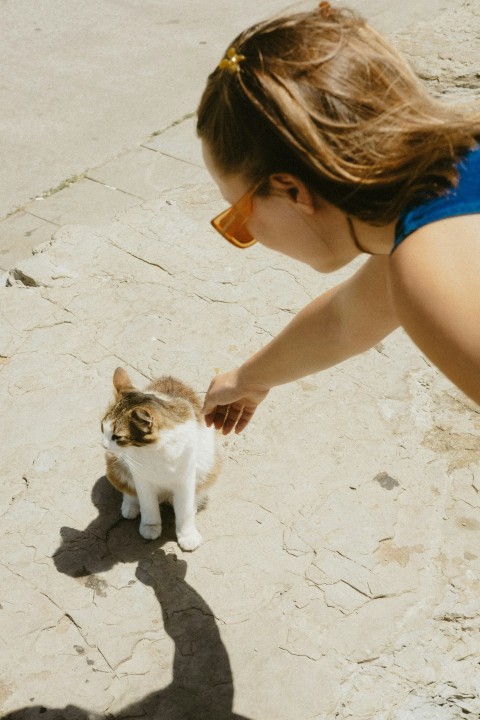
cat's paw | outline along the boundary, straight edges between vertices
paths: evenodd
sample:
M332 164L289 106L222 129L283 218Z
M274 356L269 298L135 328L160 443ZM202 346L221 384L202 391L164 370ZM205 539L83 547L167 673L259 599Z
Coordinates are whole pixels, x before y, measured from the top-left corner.
M143 538L150 540L154 540L160 537L162 530L162 526L160 523L154 524L146 524L142 522L140 524L139 531Z
M200 545L202 541L202 536L195 528L189 532L185 534L179 534L177 538L180 548L185 551L193 551Z
M139 516L140 511L140 507L137 498L130 496L125 495L123 499L122 504L121 511L123 518L128 519L134 519Z

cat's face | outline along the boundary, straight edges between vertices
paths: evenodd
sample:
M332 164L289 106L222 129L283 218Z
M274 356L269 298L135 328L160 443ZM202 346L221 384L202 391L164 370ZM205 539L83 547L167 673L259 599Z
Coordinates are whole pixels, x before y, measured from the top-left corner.
M162 433L175 427L179 422L183 422L191 416L191 410L187 402L179 397L174 399L166 395L150 392L141 392L133 386L127 373L121 368L117 368L114 373L113 382L115 390L115 401L107 410L102 420L101 426L102 434L102 445L108 451L114 454L123 454L128 448L137 447L155 447L161 438Z
M108 409L101 423L102 435L102 444L105 449L115 454L119 454L130 446L139 447L150 446L158 442L160 430L166 428L166 423L162 413L159 400L151 395L132 390L121 394L117 402Z

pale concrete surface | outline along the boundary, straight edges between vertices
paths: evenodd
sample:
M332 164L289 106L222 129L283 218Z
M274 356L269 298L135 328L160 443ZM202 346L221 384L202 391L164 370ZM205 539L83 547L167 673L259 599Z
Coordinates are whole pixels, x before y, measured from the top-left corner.
M225 465L209 506L197 520L205 542L193 555L180 552L169 521L161 540L149 543L138 536L137 522L120 520L120 497L105 481L98 421L111 394L111 375L120 363L137 379L172 371L203 392L213 372L236 364L280 329L302 305L353 269L326 278L257 247L238 253L216 237L207 222L220 206L218 193L204 173L190 117L154 137L146 133L127 151L83 166L81 179L7 219L32 236L58 229L54 237L23 261L34 242L2 261L7 285L1 288L0 365L4 395L2 405L3 471L0 497L2 521L0 707L4 717L81 719L110 717L176 720L454 720L480 717L480 482L478 409L435 372L400 331L370 352L335 369L274 391L245 435L225 441ZM439 3L408 29L405 12L394 41L407 51L435 90L476 95L480 15L477 3ZM399 7L376 2L377 21L392 25ZM233 33L227 31L217 44L222 49ZM97 203L96 188L109 199ZM416 14L422 3L405 5Z
M39 197L0 222L0 270L6 271L18 261L28 256L33 248L44 240L50 239L61 226L68 224L98 225L112 219L118 212L158 196L164 188L205 181L209 178L202 161L200 147L195 135L195 120L191 117L168 128L158 136L151 136L142 144L97 168L87 171L84 176L74 181L65 183L65 187L44 197Z
M2 109L0 125L0 154L2 158L0 217L24 205L30 199L58 185L68 178L115 157L155 131L160 131L196 108L199 90L218 53L218 31L228 21L231 29L240 28L246 23L278 9L280 0L264 0L261 5L253 0L227 4L221 0L203 2L184 0L84 0L72 3L61 0L3 0L0 4L0 22L3 60L1 64L0 101Z

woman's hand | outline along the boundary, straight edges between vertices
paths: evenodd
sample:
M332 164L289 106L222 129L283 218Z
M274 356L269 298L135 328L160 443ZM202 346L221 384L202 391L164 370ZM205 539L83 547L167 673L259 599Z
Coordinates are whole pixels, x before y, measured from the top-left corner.
M240 368L214 377L211 382L205 398L204 406L202 410L207 426L214 425L216 429L221 429L224 436L234 430L237 434L243 431L250 421L258 405L268 394L269 389L247 385L242 375L242 369Z

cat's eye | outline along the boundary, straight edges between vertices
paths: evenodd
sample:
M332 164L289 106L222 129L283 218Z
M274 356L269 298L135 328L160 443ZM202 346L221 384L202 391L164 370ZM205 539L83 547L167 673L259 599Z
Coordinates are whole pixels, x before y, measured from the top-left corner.
M114 434L112 434L111 439L111 440L116 442L117 441L122 439L121 436Z

